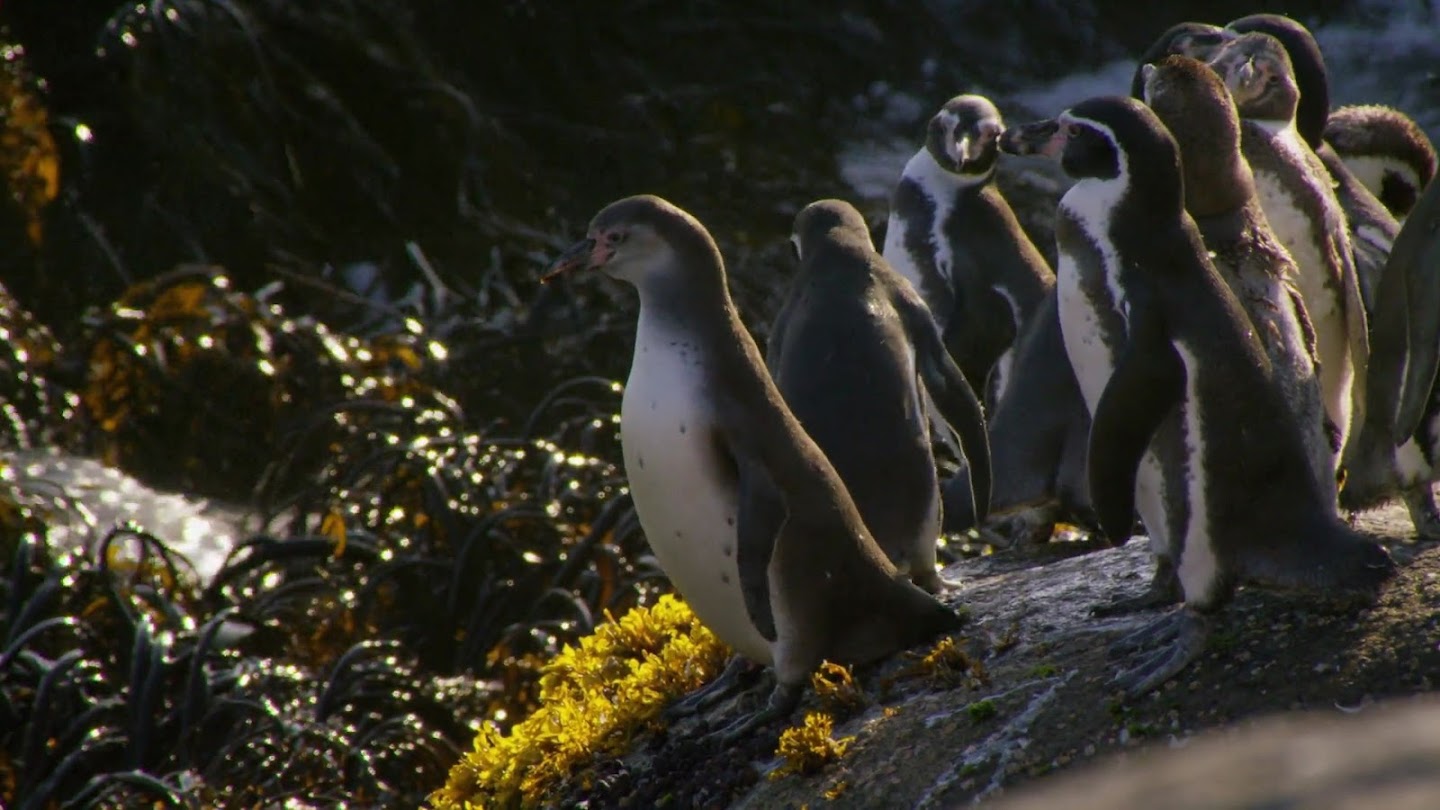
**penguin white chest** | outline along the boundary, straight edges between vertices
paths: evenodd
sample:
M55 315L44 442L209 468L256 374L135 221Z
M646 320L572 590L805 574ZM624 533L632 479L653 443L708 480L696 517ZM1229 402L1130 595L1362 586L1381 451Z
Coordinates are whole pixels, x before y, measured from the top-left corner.
M1080 267L1071 255L1062 252L1059 257L1056 279L1062 335L1068 356L1089 410L1093 412L1114 369L1115 359L1102 331L1102 319L1098 304L1085 292Z
M622 401L621 440L627 476L639 521L661 567L701 621L736 651L766 666L771 662L770 646L751 623L744 603L737 562L737 494L732 463L721 450L704 382L706 361L696 340L679 329L667 329L647 318L642 307L633 363Z
M1350 250L1348 244L1331 242L1330 237L1317 238L1316 225L1302 206L1296 190L1290 188L1272 171L1255 171L1256 187L1261 206L1275 234L1290 253L1298 268L1296 283L1314 328L1320 365L1320 379L1326 412L1344 434L1348 434L1352 407L1351 400L1355 358L1351 356L1344 296L1346 267L1337 252ZM1333 192L1322 188L1309 177L1307 195L1324 202L1328 193L1332 203L1324 206L1338 217L1338 204L1333 204ZM1343 236L1343 225L1326 222L1319 226L1332 236Z

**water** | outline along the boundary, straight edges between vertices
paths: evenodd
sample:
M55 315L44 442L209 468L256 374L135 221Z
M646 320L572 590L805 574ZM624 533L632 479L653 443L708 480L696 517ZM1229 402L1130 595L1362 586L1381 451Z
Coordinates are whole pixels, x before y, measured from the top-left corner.
M0 451L0 478L24 503L41 504L49 511L49 540L56 549L82 545L93 550L113 527L128 525L155 535L191 563L203 583L209 581L221 567L226 555L244 535L244 510L178 494L158 491L96 460L75 456L53 449L26 451Z

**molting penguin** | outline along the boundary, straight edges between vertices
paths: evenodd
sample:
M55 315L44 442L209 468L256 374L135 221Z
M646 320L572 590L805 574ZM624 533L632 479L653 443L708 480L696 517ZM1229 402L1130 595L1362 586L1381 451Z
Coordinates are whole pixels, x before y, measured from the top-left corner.
M847 202L823 199L806 207L796 217L792 239L801 268L772 327L766 360L785 402L835 467L872 535L898 569L927 591L937 592L943 584L936 570L936 546L941 526L941 502L926 410L926 394L961 440L970 475L959 477L973 488L964 494L978 520L986 516L990 498L990 462L982 408L969 384L947 352L929 310L909 282L894 271L874 249L865 219ZM784 515L777 500L766 512L772 517L756 529L763 534L773 534Z
M1298 285L1315 331L1320 360L1320 380L1327 414L1341 433L1341 446L1364 417L1366 373L1369 357L1366 314L1345 219L1324 166L1295 130L1295 113L1299 96L1289 58L1279 40L1264 34L1252 32L1228 41L1212 58L1211 65L1226 82L1242 120L1241 147L1253 173L1259 200L1273 231L1299 267Z
M1054 156L1077 182L1062 197L1057 218L1058 278L1064 344L1093 416L1089 453L1090 490L1104 531L1116 537L1128 533L1150 456L1163 485L1137 502L1147 527L1166 526L1165 552L1174 563L1186 604L1122 643L1136 647L1160 642L1166 646L1116 679L1132 695L1150 690L1182 669L1202 651L1212 615L1243 581L1372 595L1395 568L1384 548L1341 524L1315 476L1301 432L1271 376L1270 364L1237 300L1211 264L1195 223L1185 211L1179 155L1174 139L1148 108L1130 98L1107 97L1084 101L1053 119L1006 131L1002 149Z
M1027 236L993 180L999 151L995 140L1005 127L997 108L983 96L963 95L950 99L929 121L925 144L907 164L892 197L890 217L883 252L885 259L920 292L945 336L946 345L971 384L980 390L994 368L993 392L986 400L996 402L1009 381L1014 339L1055 280L1052 270Z
M1168 56L1155 65L1144 65L1144 99L1175 139L1180 150L1186 209L1197 225L1214 264L1243 307L1271 363L1273 380L1285 397L1308 450L1318 484L1335 500L1335 474L1340 458L1339 430L1325 416L1317 373L1318 362L1313 329L1296 284L1297 269L1289 254L1274 236L1257 198L1252 172L1240 152L1240 121L1224 82L1201 61L1183 56Z
M1279 14L1253 14L1228 23L1227 30L1239 33L1266 33L1280 42L1289 57L1299 95L1295 118L1296 132L1314 151L1334 182L1334 193L1345 214L1350 232L1356 270L1367 307L1371 362L1364 397L1367 418L1377 424L1368 432L1383 430L1397 444L1416 430L1429 403L1430 384L1440 363L1440 276L1423 268L1390 263L1388 259L1400 225L1380 201L1364 186L1323 138L1330 111L1328 72L1317 41L1303 24Z
M1326 121L1323 133L1324 140L1344 162L1349 171L1374 194L1396 219L1402 222L1436 173L1437 158L1433 143L1413 119L1396 109L1381 105L1350 105L1332 111Z
M736 734L792 710L810 673L824 659L855 664L871 661L960 626L958 615L903 578L876 545L833 467L786 407L732 303L721 256L708 232L694 217L659 197L645 195L622 199L601 210L590 223L587 237L557 259L546 279L574 269L599 269L638 288L640 309L632 367L622 400L621 439L627 475L639 521L663 569L703 623L744 656L775 667L777 684L768 706L726 733ZM785 514L776 531L762 535L748 528L753 520L741 502L741 491L773 486Z

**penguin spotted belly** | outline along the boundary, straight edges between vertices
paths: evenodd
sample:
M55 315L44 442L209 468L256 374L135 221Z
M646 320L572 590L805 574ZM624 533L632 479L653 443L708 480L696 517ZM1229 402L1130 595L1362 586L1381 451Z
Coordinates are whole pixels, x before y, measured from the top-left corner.
M765 665L772 663L770 645L753 626L744 603L737 561L737 491L730 460L721 456L704 396L704 362L694 341L680 332L670 332L649 321L642 310L636 343L635 358L622 400L621 435L623 456L634 504L650 545L663 570L700 620L722 640L746 657Z

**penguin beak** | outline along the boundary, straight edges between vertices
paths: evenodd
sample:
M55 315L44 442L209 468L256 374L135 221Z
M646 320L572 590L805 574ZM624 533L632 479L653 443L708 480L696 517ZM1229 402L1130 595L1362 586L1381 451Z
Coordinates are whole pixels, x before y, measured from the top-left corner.
M1004 128L1001 122L988 118L978 122L974 138L966 137L959 144L962 161L966 163L980 159L986 152L992 142L1002 134Z
M560 276L576 270L589 269L596 265L593 261L597 241L593 238L587 238L576 243L567 249L552 261L541 278L541 282L547 284Z
M1063 152L1066 140L1064 130L1055 118L1008 128L1000 136L999 146L1002 151L1021 156L1034 155L1056 158Z

